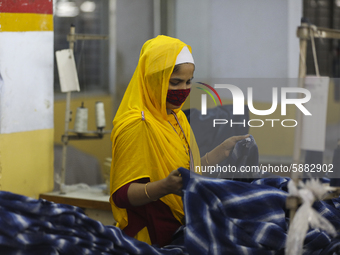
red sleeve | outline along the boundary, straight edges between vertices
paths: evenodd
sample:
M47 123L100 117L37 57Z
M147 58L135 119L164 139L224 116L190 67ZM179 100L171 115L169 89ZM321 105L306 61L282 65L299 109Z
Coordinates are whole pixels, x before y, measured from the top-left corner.
M127 193L128 189L132 182L126 184L120 188L114 193L112 195L112 199L116 206L120 208L127 208L131 207L131 205L129 201Z
M149 180L145 178L142 179L138 180L136 180L126 184L118 189L115 193L112 194L112 199L116 206L124 209L134 207L130 204L127 193L130 185L133 183L145 183Z

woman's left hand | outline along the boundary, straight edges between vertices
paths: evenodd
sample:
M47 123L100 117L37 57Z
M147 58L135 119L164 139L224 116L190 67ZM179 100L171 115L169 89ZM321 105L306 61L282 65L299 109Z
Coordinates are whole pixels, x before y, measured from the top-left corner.
M201 163L202 161L204 165L210 165L212 166L217 164L224 160L227 156L228 157L231 151L238 141L239 141L248 137L249 137L249 133L248 135L234 136L229 138L224 141L219 145L209 152L203 157L201 159Z
M249 135L248 133L247 135L237 136L233 136L225 140L225 141L221 143L221 147L223 148L225 156L228 157L231 151L238 141L242 140L250 136Z

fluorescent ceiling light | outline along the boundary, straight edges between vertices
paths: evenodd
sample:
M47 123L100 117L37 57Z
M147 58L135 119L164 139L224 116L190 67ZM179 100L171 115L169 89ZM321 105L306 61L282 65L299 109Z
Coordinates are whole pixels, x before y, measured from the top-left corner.
M81 11L86 12L93 12L95 10L96 6L95 2L91 1L86 1L82 3L80 7Z
M56 16L61 17L74 17L78 15L79 13L79 9L76 4L75 2L65 1L64 0L62 1L57 2L56 7Z

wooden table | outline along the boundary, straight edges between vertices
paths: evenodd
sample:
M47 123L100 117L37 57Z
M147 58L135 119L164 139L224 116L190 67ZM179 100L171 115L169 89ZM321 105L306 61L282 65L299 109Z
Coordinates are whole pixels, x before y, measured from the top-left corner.
M105 185L98 185L87 189L85 188L79 188L69 191L65 194L62 194L58 191L40 194L39 198L41 198L53 202L57 203L66 204L79 207L84 210L86 215L91 218L97 220L101 222L105 225L115 225L115 221L112 214L111 206L109 200L109 195L104 195Z

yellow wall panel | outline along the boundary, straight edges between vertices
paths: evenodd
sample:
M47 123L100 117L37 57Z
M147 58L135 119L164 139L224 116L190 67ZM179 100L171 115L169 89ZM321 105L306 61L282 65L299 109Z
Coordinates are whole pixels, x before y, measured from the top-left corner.
M35 198L38 198L39 194L53 190L53 177L54 173L53 164L54 160L53 151L53 145L54 129L44 129L42 130L38 130L6 134L0 134L0 172L1 178L0 180L1 190L7 191L28 196Z
M53 31L53 15L49 14L44 14L24 13L0 13L0 32L14 32L37 31Z

